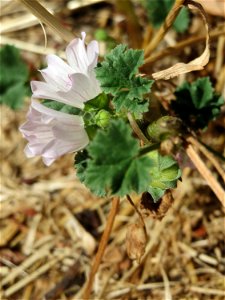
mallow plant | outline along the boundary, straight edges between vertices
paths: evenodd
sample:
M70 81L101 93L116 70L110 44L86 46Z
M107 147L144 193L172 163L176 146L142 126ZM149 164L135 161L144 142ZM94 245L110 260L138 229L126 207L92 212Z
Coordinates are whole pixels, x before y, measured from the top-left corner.
M175 188L181 176L181 170L176 159L177 153L165 153L161 151L161 143L166 139L172 140L176 137L180 137L183 131L187 130L184 122L179 118L178 105L171 108L175 110L175 115L167 116L163 113L152 120L147 116L154 115L154 108L151 104L151 89L154 83L149 77L139 71L144 62L144 55L143 50L128 49L126 45L118 45L106 55L102 61L98 62L99 47L95 40L85 45L85 33L81 32L81 38L73 39L66 49L67 63L56 55L47 55L47 68L40 71L44 81L31 81L32 98L26 122L19 129L28 142L24 152L28 157L41 156L45 164L49 166L59 157L67 153L75 153L75 166L77 175L82 182L95 194L99 196L114 195L123 196L135 193L140 194L144 192L150 193L153 201L157 202L165 193L169 189ZM222 102L215 104L216 99L211 91L211 98L201 105L200 109L214 101L212 107L216 107L218 111ZM181 92L184 92L184 86L176 92L179 99ZM186 84L185 89L197 89L190 84ZM199 109L195 104L194 109ZM189 95L194 95L192 91Z

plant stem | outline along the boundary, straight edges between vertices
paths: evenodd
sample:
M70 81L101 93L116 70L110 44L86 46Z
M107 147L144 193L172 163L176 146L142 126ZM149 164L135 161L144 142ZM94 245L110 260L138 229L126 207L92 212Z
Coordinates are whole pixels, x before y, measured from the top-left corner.
M225 192L221 186L214 177L211 172L206 166L198 154L195 150L192 145L189 144L186 150L186 152L189 157L192 161L199 172L206 181L217 197L220 201L223 206L224 208L225 206Z
M139 152L139 156L141 156L147 154L147 153L160 148L160 144L162 143L154 143L156 144L152 144L141 148Z
M127 115L129 122L133 130L136 134L140 140L142 140L145 144L149 144L149 141L145 136L139 127L136 121L133 117L131 113L129 112L128 111Z
M125 196L127 197L127 199L129 202L133 207L137 213L139 217L145 231L145 232L147 236L147 232L145 224L143 217L138 209L132 199L129 195Z
M163 24L162 24L160 28L147 47L146 46L145 53L145 57L147 57L151 55L151 54L156 48L165 35L172 25L178 14L185 0L176 0L175 4L174 5L167 16Z
M112 201L112 206L109 213L107 220L106 226L105 228L102 236L100 242L93 264L90 274L88 282L83 295L83 299L85 299L89 300L90 298L91 291L95 275L97 272L107 244L112 228L115 219L119 206L120 198L118 197L114 197Z

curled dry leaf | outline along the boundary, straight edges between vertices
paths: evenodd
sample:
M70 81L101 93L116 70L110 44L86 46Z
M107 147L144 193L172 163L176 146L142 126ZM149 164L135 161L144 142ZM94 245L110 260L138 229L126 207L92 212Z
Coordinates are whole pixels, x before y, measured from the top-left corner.
M201 3L201 4L207 13L210 14L217 16L220 16L225 18L225 0L213 0L215 1L210 0L206 1L207 0L197 0L197 2Z
M206 34L206 44L204 52L198 57L188 63L184 63L180 62L171 67L158 72L152 74L153 78L156 80L163 79L167 80L171 78L175 77L179 75L194 71L202 70L207 63L208 63L210 55L209 44L209 31L208 24L205 12L201 5L201 4L195 2L191 0L187 2L190 9L197 8L201 15L203 19L205 24Z
M152 196L147 192L143 193L142 196L140 204L140 211L143 217L151 217L155 219L161 220L166 214L169 209L172 205L174 200L172 194L170 190L167 190L163 197L158 201L155 203L153 200Z
M127 230L126 241L126 245L127 253L130 259L137 260L139 264L141 260L141 259L145 252L145 248L147 243L147 235L146 230L144 224L140 223L136 223L134 224L130 224Z

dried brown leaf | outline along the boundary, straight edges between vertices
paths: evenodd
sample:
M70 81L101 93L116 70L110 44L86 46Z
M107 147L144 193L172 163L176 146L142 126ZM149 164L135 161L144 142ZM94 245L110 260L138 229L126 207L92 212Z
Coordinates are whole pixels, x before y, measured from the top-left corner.
M209 44L209 31L207 19L204 10L200 4L193 1L188 1L188 6L190 9L197 8L201 15L203 19L205 24L206 34L206 44L204 52L198 57L188 63L184 63L180 62L171 67L161 71L152 74L153 78L156 80L163 79L167 80L174 77L190 72L195 71L202 70L207 63L208 63L210 55Z
M140 262L140 261L145 252L145 248L147 243L147 236L144 224L140 223L136 223L134 224L130 224L127 230L126 241L126 245L127 253L130 258L130 259L137 260L139 264Z

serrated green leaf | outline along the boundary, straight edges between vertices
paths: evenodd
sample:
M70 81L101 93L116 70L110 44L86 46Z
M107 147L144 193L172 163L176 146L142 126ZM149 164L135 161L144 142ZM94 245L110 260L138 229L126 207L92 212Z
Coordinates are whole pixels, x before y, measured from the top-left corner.
M164 195L165 191L165 190L159 188L155 188L151 186L149 186L148 191L151 195L153 199L153 200L155 203Z
M118 113L122 110L128 111L134 113L141 113L147 111L148 106L143 98L144 94L149 93L153 81L148 79L137 76L138 68L143 64L144 60L144 54L142 50L137 50L129 49L124 45L120 45L115 48L106 56L104 61L96 67L96 78L100 81L102 90L107 94L111 94L114 96L113 103L116 110Z
M107 193L123 196L134 191L138 193L142 192L146 190L150 179L149 168L151 165L151 161L147 156L139 157L139 145L137 140L132 135L130 127L122 119L112 121L106 130L99 130L93 140L89 145L87 149L90 158L87 161L87 167L85 171L85 180L84 182L89 189L96 194L101 196Z
M172 101L171 107L175 112L183 121L186 125L194 129L204 128L208 125L209 121L217 117L220 112L220 108L224 103L223 97L215 93L213 89L209 77L205 77L198 79L192 83L185 82L175 90L176 101Z
M23 102L24 98L28 93L28 88L24 86L28 78L28 69L26 65L21 58L19 50L13 46L7 45L0 49L0 63L1 67L0 76L0 103L3 103L9 106L13 109L17 109L22 107Z
M77 115L81 114L81 110L80 109L63 103L53 100L43 100L42 103L45 106L54 110L63 112L69 114Z
M152 196L155 202L156 201L163 195L166 190L167 189L176 187L177 181L180 177L181 176L181 172L177 163L172 157L167 155L165 156L160 155L160 153L156 150L148 153L148 158L152 159L151 160L150 176L151 178L149 184L149 185L148 191Z

